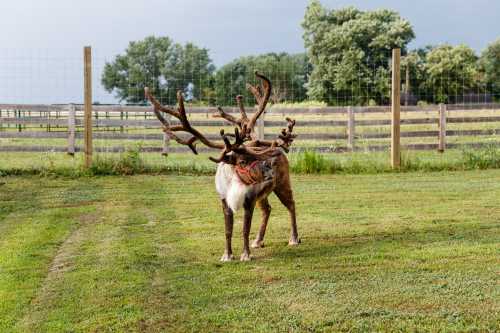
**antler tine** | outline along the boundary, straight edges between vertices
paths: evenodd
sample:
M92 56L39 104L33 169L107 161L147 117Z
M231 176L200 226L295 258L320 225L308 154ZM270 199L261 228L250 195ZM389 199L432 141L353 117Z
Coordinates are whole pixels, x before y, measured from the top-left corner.
M236 98L239 109L240 110L241 118L243 121L247 121L249 120L244 107L243 98L245 98L241 95L238 95Z
M232 145L229 140L227 135L226 135L224 130L222 128L220 131L220 134L224 142L225 146L226 153L227 152L231 151L232 147Z
M287 152L289 152L289 149L294 140L297 136L298 135L293 134L293 129L296 123L295 120L293 120L287 117L286 119L288 123L288 124L287 128L282 129L281 135L279 135L279 139L283 142L280 144L281 149L282 148Z
M221 107L216 107L219 113L213 117L222 118L239 127L241 137L244 139L255 139L253 133L256 122L265 109L271 94L272 89L270 80L258 72L256 70L255 74L262 84L258 86L254 86L247 84L247 88L253 93L258 105L258 109L251 118L248 118L243 101L243 96L239 95L236 98L241 116L239 119L225 112Z
M191 126L187 117L184 104L184 100L182 92L178 90L177 96L179 107L179 118L178 118L181 122L184 129L182 130L191 134L200 141L207 146L212 148L221 149L225 148L223 144L215 143L208 139L202 134L197 130Z
M155 110L163 112L171 115L177 118L179 118L179 112L173 109L163 106L151 93L149 88L145 86L145 94L146 98L150 100L150 101L153 105Z
M169 137L175 140L179 144L188 146L195 155L199 155L198 154L196 147L196 141L199 140L195 137L194 136L187 140L185 140L176 135L171 131L167 129L164 129L165 133L167 133Z
M192 128L187 118L186 112L184 104L184 99L183 95L181 91L178 91L177 93L178 107L179 119L184 127L188 130L191 130Z
M186 145L196 154L197 154L195 142L199 140L208 147L218 149L224 149L226 145L219 143L213 142L207 138L197 130L191 126L187 117L184 103L184 99L181 91L177 92L178 110L174 110L163 106L161 104L150 92L149 88L145 88L145 95L154 106L154 112L157 117L164 126L164 131L173 139L180 144ZM171 115L178 119L181 123L181 125L171 126L169 122L163 117L160 111ZM185 140L173 133L182 131L193 135L189 139Z
M258 105L260 105L262 97L261 92L257 86L253 86L249 84L246 85L247 88L254 96Z
M155 114L165 128L170 128L170 124L169 123L158 110L156 107L153 109Z
M225 147L218 158L209 157L210 160L216 163L219 163L223 161L227 153L231 152L232 151L234 147L233 146L230 142L228 138L230 135L225 133L224 129L220 129L220 134L225 144ZM235 128L235 135L237 143L234 145L237 145L239 139L238 130L239 129Z
M256 77L261 81L261 87L256 87L248 85L249 90L253 93L258 104L258 109L249 120L248 127L249 129L253 129L255 125L257 120L261 115L264 111L271 95L272 87L270 80L266 77L255 70Z
M147 86L145 89L145 96L150 100L154 107L153 110L156 116L162 124L164 128L164 130L167 130L171 128L170 124L167 119L166 120L160 112L163 109L167 110L167 108L165 108L150 94L150 90ZM170 114L174 114L175 110L168 109L168 113Z
M213 117L220 118L222 118L237 126L241 127L242 121L241 119L237 119L233 116L225 112L222 108L223 107L218 106L217 109L218 110L220 114L213 115Z
M235 131L234 135L236 139L236 140L235 144L239 144L240 145L244 143L245 136L242 132L240 135L240 132L237 127L235 127Z
M215 158L210 156L209 159L211 161L218 164L219 163L221 163L223 161L226 154L225 150L224 152L222 152L220 156L218 157L220 158Z
M276 141L273 141L271 145L268 147L264 149L258 149L261 147L248 147L243 145L239 147L234 149L235 152L241 154L249 155L253 157L261 160L266 159L271 156L272 156L279 153L275 149L278 145Z
M168 134L169 137L173 139L180 144L188 146L194 154L198 154L195 143L197 140L197 138L193 136L187 140L181 138L173 133L175 131L180 131L184 130L184 126L171 126L167 119L164 118L160 111L167 113L179 119L180 119L180 113L172 109L162 106L159 102L150 92L149 88L145 87L145 93L146 97L150 100L154 107L153 111L162 124L164 128L164 132Z
M217 111L220 113L212 116L218 118L222 118L240 127L241 130L242 126L242 123L248 121L248 118L242 102L244 96L238 95L236 98L239 108L241 116L241 118L239 119L227 113L223 110L221 106L217 106Z

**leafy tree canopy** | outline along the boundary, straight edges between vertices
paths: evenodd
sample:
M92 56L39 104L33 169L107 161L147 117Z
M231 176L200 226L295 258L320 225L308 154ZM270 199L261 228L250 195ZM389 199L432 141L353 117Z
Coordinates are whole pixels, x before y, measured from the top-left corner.
M254 71L257 70L269 77L273 85L272 101L278 103L285 100L294 102L306 100L306 80L311 68L307 58L305 54L271 53L262 55L242 57L234 60L220 68L216 73L215 84L215 91L217 98L217 103L221 105L234 105L236 95L244 95L246 104L252 105L256 102L253 97L246 88L246 83L255 83Z
M483 79L487 86L487 89L498 96L500 93L500 38L499 38L485 49L481 55L479 62L481 72L483 76Z
M116 56L114 61L106 64L102 76L102 84L108 92L114 92L119 99L128 103L145 103L144 87L149 86L163 104L175 104L177 90L184 91L188 99L194 100L208 98L204 93L203 88L210 85L215 68L208 54L208 50L189 43L183 45L173 42L169 37L157 37L151 36L139 41L130 42L124 54Z
M382 103L389 98L390 76L389 62L392 49L398 47L405 53L407 45L414 37L413 29L408 21L400 17L398 13L389 10L363 11L350 7L337 10L329 10L323 7L318 0L311 0L307 8L302 25L304 29L303 37L313 67L308 86L308 95L314 99L326 101L330 104L365 103L374 98L378 103Z
M452 46L450 45L443 45L432 48L426 55L424 67L423 67L425 75L424 89L431 94L430 98L432 102L443 103L455 102L460 96L464 96L465 94L474 92L478 87L479 82L477 62L478 58L473 50L469 47L465 45Z

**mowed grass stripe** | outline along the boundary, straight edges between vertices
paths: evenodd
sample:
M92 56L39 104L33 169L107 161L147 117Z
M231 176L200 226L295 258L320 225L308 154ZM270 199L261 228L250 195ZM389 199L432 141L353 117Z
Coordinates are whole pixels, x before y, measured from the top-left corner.
M69 251L78 253L71 261L71 269L59 272L46 282L48 286L29 310L27 315L18 326L19 331L42 331L46 332L73 331L107 331L110 326L119 331L140 330L147 318L144 309L154 276L154 271L157 266L154 236L154 227L159 221L140 199L141 183L132 188L135 183L134 178L115 178L112 182L111 178L103 184L103 195L109 199L104 202L95 204L95 222L85 224L80 230L78 241L71 244Z
M13 187L31 182L46 189L46 197L61 185L76 198L86 197L95 217L94 223L81 223L73 242L62 244L55 256L59 257L62 249L69 254L69 263L45 279L45 288L40 288L35 299L19 318L18 331L76 332L103 331L151 332L158 331L371 331L499 331L500 303L500 253L498 217L500 213L500 170L471 172L392 174L353 176L293 176L302 245L296 248L287 247L289 231L288 214L273 196L271 203L273 207L264 250L253 250L254 260L248 264L234 263L223 265L218 262L224 246L223 216L211 177L183 176L150 176L82 178L79 183L99 188L99 198L70 182L54 179L24 178L6 178ZM241 250L241 214L237 214L234 236L234 249L237 255ZM257 232L260 213L256 210L252 232Z
M75 182L67 181L61 184L56 183L52 184L52 188L44 188L45 182L35 179L27 180L17 179L13 182L7 178L1 193L2 208L9 212L0 219L0 331L11 331L16 322L26 310L45 280L59 247L65 240L78 226L80 216L89 213L89 207L80 205L68 206L65 201L68 197L66 191Z

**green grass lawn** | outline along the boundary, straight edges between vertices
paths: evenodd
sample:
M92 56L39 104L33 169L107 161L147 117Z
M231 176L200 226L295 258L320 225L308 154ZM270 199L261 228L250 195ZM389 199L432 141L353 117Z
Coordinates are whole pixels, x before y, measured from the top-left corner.
M0 184L0 332L158 332L162 331L237 332L395 331L399 332L500 331L500 170L466 172L315 176L293 176L302 244L293 248L287 246L289 231L287 211L272 197L273 209L265 248L253 251L252 262L222 264L218 261L224 249L223 219L211 176L149 176L78 178L2 177ZM235 255L241 251L241 214L235 229ZM259 216L257 212L252 231L256 233Z
M84 170L83 153L79 153L72 157L64 153L53 152L43 153L20 152L2 153L0 157L0 176L15 175L72 176L91 175L170 174L184 174L208 175L215 174L216 165L209 160L209 156L214 156L219 152L203 153L196 155L189 153L171 153L166 157L156 153L140 153L135 149L131 149L123 153L99 153L94 155L94 162L91 170ZM371 174L391 172L428 171L459 171L483 169L500 169L500 148L494 145L480 149L450 149L443 153L439 153L435 151L420 151L402 150L402 165L400 170L394 171L390 165L390 151L372 152L359 152L338 154L334 153L326 153L320 154L303 152L287 154L292 172L299 174L319 173L324 174Z

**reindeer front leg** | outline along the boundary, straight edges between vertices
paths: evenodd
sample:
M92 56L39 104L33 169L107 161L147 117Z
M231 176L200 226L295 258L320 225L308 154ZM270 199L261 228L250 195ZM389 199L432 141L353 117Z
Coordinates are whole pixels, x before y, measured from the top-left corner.
M240 261L250 261L250 247L249 238L253 213L255 205L255 200L250 199L246 199L244 205L244 210L243 233L243 242L244 240L243 248L243 252L240 258Z
M234 259L232 252L232 238L234 219L233 213L227 204L226 199L222 199L222 204L225 221L225 232L226 242L225 251L221 259L222 262L226 262L230 261Z

